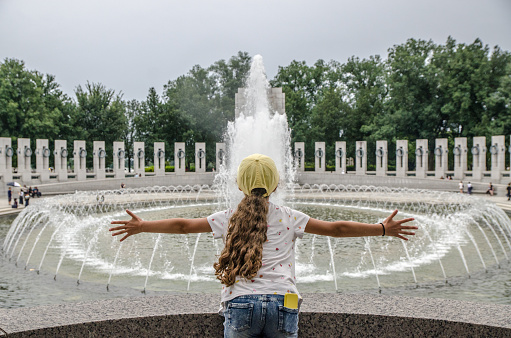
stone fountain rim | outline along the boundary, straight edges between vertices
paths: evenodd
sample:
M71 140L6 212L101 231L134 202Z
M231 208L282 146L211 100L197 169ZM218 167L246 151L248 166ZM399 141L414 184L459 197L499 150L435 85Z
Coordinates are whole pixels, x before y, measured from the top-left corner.
M327 316L332 322L323 328L332 331L332 325L344 326L349 321L361 321L360 325L371 322L376 322L401 335L418 332L403 327L403 322L413 324L415 330L420 329L430 333L439 328L459 333L473 334L474 328L484 329L488 332L511 334L511 321L508 315L511 311L511 305L482 303L436 298L425 298L364 294L342 294L319 293L303 295L304 301L301 309L302 321L300 325L302 332L322 324ZM84 330L100 330L104 333L114 327L118 331L120 322L141 325L148 321L186 321L193 317L213 319L216 325L212 332L220 334L218 326L224 319L216 314L219 308L219 296L210 294L170 294L163 296L149 296L111 299L88 302L69 303L10 309L0 309L0 337L3 330L10 335L17 333L34 333L41 334L50 329L63 334L80 333L80 326Z

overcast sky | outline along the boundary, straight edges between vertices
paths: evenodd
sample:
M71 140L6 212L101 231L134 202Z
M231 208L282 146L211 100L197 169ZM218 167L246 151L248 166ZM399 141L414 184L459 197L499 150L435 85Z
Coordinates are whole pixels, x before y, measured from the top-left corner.
M64 91L72 96L76 86L88 82L100 82L109 88L124 92L124 99L145 99L149 88L154 86L160 94L165 83L187 73L196 63L206 68L219 59L228 59L239 51L262 55L269 79L275 75L279 66L286 66L293 60L305 60L309 65L320 59L344 62L352 55L364 58L377 54L386 57L388 47L404 43L408 38L427 39L443 45L450 34L459 42L472 43L477 37L491 47L497 45L511 52L511 0L333 0L329 1L275 0L248 1L244 0L146 0L142 1L82 0L0 0L0 57L24 60L27 68L54 75Z

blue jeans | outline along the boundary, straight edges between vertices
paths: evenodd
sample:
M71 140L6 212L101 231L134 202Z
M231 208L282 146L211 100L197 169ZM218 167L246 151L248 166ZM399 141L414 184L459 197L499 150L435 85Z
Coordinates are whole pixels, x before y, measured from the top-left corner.
M284 295L271 295L248 295L240 296L226 302L226 308L223 314L225 318L224 323L224 337L228 338L233 337L298 337L298 309L290 309L283 306L284 300Z

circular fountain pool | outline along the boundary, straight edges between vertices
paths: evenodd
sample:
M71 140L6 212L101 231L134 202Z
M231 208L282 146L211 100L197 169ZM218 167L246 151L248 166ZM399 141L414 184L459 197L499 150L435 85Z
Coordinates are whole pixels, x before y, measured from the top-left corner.
M139 234L121 243L108 232L111 220L127 218L124 211L127 207L145 219L204 217L224 207L218 203L217 192L206 186L184 187L154 187L146 189L81 193L39 200L13 220L5 219L0 228L0 241L2 248L0 259L0 286L5 292L0 293L0 307L17 307L106 298L166 293L218 293L220 286L211 268L224 244L209 234L175 235ZM417 235L406 242L391 237L349 238L330 238L306 234L296 245L297 282L300 292L379 293L397 295L436 297L511 304L511 295L507 292L511 277L508 260L511 250L511 223L507 215L494 205L484 200L458 194L418 190L351 186L296 186L288 195L286 204L319 219L330 220L350 220L378 223L397 207L400 217L414 217L419 228Z

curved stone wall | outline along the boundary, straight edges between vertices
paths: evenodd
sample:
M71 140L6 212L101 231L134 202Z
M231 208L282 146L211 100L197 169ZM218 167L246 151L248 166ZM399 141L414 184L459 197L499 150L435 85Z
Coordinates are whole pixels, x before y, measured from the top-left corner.
M511 333L510 306L504 305L473 303L451 300L359 294L305 294L300 316L300 336L376 336L380 337L441 336L478 336L509 337ZM204 336L219 337L223 336L223 317L217 314L219 307L219 295L201 294L182 294L150 297L127 298L97 301L88 303L71 303L49 306L13 309L0 309L0 337L3 329L10 337L68 336L79 337L89 337L104 336L115 337L138 336Z

